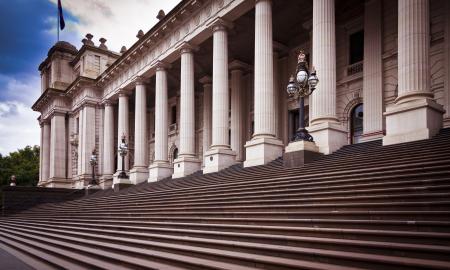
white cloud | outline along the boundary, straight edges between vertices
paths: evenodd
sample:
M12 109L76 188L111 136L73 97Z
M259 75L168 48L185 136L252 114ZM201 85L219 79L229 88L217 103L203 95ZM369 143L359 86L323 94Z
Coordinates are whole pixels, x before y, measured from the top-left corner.
M61 38L73 43L74 37L65 35L75 31L77 34L80 41L88 32L94 35L95 44L99 45L98 38L103 37L109 41L105 42L109 49L116 51L120 51L121 46L125 45L128 48L137 41L136 34L141 29L146 32L157 23L156 15L161 8L167 13L181 0L166 0L162 1L150 0L130 0L126 1L120 0L63 0L62 5L65 13L69 12L77 21L66 21L66 27L61 34ZM80 47L81 42L77 41L79 43L73 44L77 47ZM48 0L50 1L56 5L56 0ZM55 29L50 31L54 33Z
M0 153L5 155L29 145L40 145L40 129L36 119L40 115L30 109L29 105L16 101L2 101L0 104Z
M40 129L37 120L39 114L31 110L31 105L36 101L40 94L40 77L37 75L19 77L21 80L11 76L0 74L0 83L4 88L0 89L1 96L0 99L0 153L4 155L22 148L28 145L39 145L40 141Z

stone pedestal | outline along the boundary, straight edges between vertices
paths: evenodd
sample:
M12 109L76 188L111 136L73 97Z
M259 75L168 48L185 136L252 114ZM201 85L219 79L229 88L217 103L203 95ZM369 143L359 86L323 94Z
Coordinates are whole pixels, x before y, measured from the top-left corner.
M255 138L247 142L245 146L246 150L246 159L244 163L244 167L248 167L262 165L266 164L276 159L282 155L283 149L283 144L281 140L274 138L260 137L262 138Z
M149 172L148 167L144 166L134 166L130 171L130 180L132 184L139 184L139 183L147 181L147 180L149 176Z
M101 190L101 187L98 185L88 185L85 189L85 196L88 196L93 194Z
M192 174L197 171L200 170L201 165L201 161L198 158L194 157L182 156L174 161L173 166L174 174L173 172L172 178L177 178L184 177L188 175Z
M171 176L173 172L173 167L167 162L154 162L153 164L149 166L149 173L148 182L153 182L166 178L171 177Z
M338 123L332 122L322 122L324 123L317 124L307 127L307 129L311 136L313 136L314 140L319 148L319 151L324 154L330 154L335 151L339 149L348 142L347 133L346 129Z
M383 145L387 145L425 139L428 139L437 134L442 126L442 116L444 112L443 107L430 99L419 99L400 104L396 104L387 108L385 113L386 119L386 135L383 139Z
M114 191L118 191L129 187L134 184L129 180L131 179L128 178L120 178L119 175L121 171L117 171L113 176L113 187Z
M235 162L236 153L229 149L216 148L212 148L204 154L204 162L205 166L203 170L203 173L210 173L217 172L230 166L235 164L236 160Z
M285 167L298 167L302 166L307 163L314 161L322 155L319 151L319 149L314 142L304 141L296 141L294 142L290 142L285 149L285 153L283 155L283 163Z

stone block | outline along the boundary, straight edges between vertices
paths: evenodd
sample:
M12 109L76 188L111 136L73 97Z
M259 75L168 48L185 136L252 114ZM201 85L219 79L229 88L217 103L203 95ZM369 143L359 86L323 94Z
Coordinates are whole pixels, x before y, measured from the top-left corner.
M259 138L255 138L247 142L245 146L246 150L246 159L244 162L244 167L250 167L255 166L264 165L282 156L283 150L284 145L283 145L282 141L276 138L270 138L263 137Z

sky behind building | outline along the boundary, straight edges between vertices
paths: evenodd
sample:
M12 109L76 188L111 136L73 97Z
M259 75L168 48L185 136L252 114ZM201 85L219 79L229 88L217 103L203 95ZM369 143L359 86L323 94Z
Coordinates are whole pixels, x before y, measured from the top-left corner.
M0 1L0 35L2 39L0 46L0 153L4 155L28 145L39 145L40 139L40 130L37 120L39 114L31 110L31 106L39 96L41 92L38 66L45 58L49 49L56 41L57 13L57 0L15 0L13 1ZM103 37L107 39L106 44L110 50L119 51L123 45L128 48L137 40L136 35L141 28L145 33L157 22L156 15L161 8L167 13L177 4L179 0L84 0L61 0L66 24L65 29L60 32L60 40L68 41L79 49L81 45L81 40L88 32L94 35L93 40L97 46L99 38Z

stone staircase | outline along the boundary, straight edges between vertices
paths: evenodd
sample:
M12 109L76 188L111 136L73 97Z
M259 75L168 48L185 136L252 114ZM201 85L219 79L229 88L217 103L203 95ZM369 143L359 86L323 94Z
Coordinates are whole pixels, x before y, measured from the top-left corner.
M380 141L347 146L332 154L299 168L283 168L281 159L264 166L246 168L236 165L218 173L204 175L197 173L189 177L174 180L165 179L155 183L144 183L116 193L104 191L79 200L55 204L46 204L0 219L0 246L38 269L313 269L450 269L450 129L444 129L433 139L382 147Z

